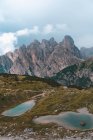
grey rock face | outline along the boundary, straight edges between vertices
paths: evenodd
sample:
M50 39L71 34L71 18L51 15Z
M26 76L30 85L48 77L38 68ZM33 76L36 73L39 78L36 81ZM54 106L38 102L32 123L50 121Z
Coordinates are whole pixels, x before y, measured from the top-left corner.
M46 77L46 76L50 77L57 73L66 67L70 65L75 64L81 61L81 57L82 58L79 50L74 44L74 43L73 39L69 36L65 36L62 42L58 43L52 38L49 40L47 40L43 39L41 43L37 40L34 40L30 45L26 46L24 45L18 49L15 50L14 53L10 52L0 57L0 65L2 65L6 72L9 73L9 72L12 74L18 74L22 75L25 74L34 75L40 77Z

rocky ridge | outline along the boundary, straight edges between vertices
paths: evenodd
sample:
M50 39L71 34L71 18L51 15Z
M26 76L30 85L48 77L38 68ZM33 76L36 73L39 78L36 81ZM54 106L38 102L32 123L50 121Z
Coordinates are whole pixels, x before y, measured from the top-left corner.
M31 75L41 77L50 77L54 75L63 69L70 65L75 64L81 61L82 56L79 50L75 45L73 40L70 36L66 35L63 40L62 42L58 43L52 38L49 40L47 40L43 39L41 43L37 40L36 40L27 46L24 45L18 49L17 49L12 53L13 52L8 52L8 53L2 56L0 56L0 73L7 73L23 75Z

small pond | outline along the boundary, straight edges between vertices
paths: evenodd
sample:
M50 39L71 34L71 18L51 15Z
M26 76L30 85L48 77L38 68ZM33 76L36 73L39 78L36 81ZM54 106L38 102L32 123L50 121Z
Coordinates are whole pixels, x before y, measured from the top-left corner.
M48 123L55 123L59 125L60 126L62 126L67 129L74 130L81 130L81 131L85 130L89 130L93 129L93 115L91 114L80 113L72 112L65 112L63 113L62 113L58 115L54 115L44 116L34 119L34 122L37 123L45 124Z
M35 103L35 101L34 100L30 100L30 101L25 102L16 106L16 107L10 109L3 112L1 115L6 116L12 117L19 116L23 114L29 110L30 110L34 107Z

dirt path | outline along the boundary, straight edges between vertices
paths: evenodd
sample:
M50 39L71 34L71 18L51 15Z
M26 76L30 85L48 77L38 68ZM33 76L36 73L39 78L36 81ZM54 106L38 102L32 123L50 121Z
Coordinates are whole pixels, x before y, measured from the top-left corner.
M36 99L36 98L41 96L44 97L45 97L46 93L44 92L38 95L33 96L31 99Z

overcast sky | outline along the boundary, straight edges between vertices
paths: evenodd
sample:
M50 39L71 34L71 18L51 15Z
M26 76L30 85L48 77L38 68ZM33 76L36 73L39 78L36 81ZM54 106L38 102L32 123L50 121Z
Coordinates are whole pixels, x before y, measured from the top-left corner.
M42 40L40 39L45 38L47 39L53 36L55 37L55 40L60 41L63 39L64 35L71 35L75 41L75 43L79 48L83 46L88 47L89 47L93 46L93 0L0 0L0 54L4 54L8 51L12 51L16 48L14 47L24 43L28 43L35 39L37 39Z

